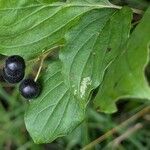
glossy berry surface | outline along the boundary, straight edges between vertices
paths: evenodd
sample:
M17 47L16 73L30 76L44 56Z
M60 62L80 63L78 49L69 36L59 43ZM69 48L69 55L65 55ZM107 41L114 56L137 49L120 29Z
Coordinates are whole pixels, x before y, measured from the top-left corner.
M16 75L17 76L12 76L10 75L6 72L5 71L3 68L3 77L5 80L6 81L13 84L20 82L24 77L24 72L21 73Z
M17 55L13 55L13 56L8 57L6 60L4 68L5 73L9 75L10 76L17 76L18 74L18 76L23 73L24 73L25 67L25 62L23 58L22 57Z
M16 83L20 82L24 77L25 71L25 63L24 59L21 56L15 55L8 57L6 60L3 70L3 78L8 82L13 84Z
M19 87L19 90L22 96L27 99L31 99L35 98L39 95L40 91L40 89L39 84L32 79L26 79L22 81Z

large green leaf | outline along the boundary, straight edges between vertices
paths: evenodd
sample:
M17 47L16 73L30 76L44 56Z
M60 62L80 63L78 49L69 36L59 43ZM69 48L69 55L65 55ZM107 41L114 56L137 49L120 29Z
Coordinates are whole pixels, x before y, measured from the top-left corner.
M127 8L123 8L122 10L118 11L104 9L102 10L96 10L92 11L83 17L82 21L66 36L67 41L66 45L60 54L60 58L63 63L63 67L62 71L65 78L65 80L72 90L72 93L74 93L78 99L84 100L87 102L90 92L98 86L102 82L105 70L109 65L117 56L123 49L123 47L127 40L129 35L131 19L131 11Z
M64 63L62 69L60 62L50 64L46 72L44 72L43 81L43 87L41 95L35 100L30 102L30 105L26 113L25 117L25 121L27 129L36 143L43 143L52 141L58 137L66 135L70 132L82 122L86 108L87 103L91 89L99 85L100 80L102 80L103 73L110 60L111 60L115 57L115 53L116 49L120 48L127 39L130 27L131 12L125 8L117 12L110 10L94 10L86 14L80 21L79 25L73 29L73 31L67 35L67 45L62 51L61 57ZM68 72L67 68L63 68L67 64L75 73L79 72L79 79L83 78L79 92L84 92L80 90L85 90L85 95L81 95L77 96L78 92L73 90L77 84L74 84L79 81L76 74L71 78L69 73L69 77L64 79ZM87 83L87 78L82 75L82 71L84 76L84 74L92 79L92 86L88 91L84 89ZM103 55L104 59L107 52L108 46L111 46L112 50L106 58L109 59L104 61L101 57ZM80 70L80 68L84 68L84 64L95 64L84 69ZM74 56L79 52L80 57L76 57L77 61ZM100 68L102 71L97 73L96 71ZM116 43L119 39L121 43ZM97 53L96 55L92 55L92 53ZM70 64L76 65L71 67ZM98 74L102 72L102 76ZM61 73L63 69L63 76ZM70 86L70 82L73 83ZM117 26L119 23L119 27ZM92 56L90 59L90 55ZM79 65L78 60L80 63Z
M73 130L77 125L79 125L84 118L85 108L81 107L78 100L74 98L74 95L70 93L68 86L64 84L62 75L61 74L61 63L59 62L52 62L48 67L46 72L44 72L43 81L43 87L41 95L35 100L30 102L30 105L26 113L25 118L25 122L27 129L36 143L45 143L50 142L57 138L58 137L63 136L67 134Z
M91 10L96 9L110 8L113 9L113 5L109 3L90 3L85 1L79 2L70 2L62 3L64 2L46 3L42 3L36 0L15 0L11 1L5 0L0 0L0 29L1 27L0 34L0 53L7 55L18 54L28 58L34 57L52 48L57 45L64 43L64 35L68 29L69 29L80 20L80 17L85 13Z
M103 82L95 99L95 106L100 108L100 112L101 111L108 113L116 112L116 108L115 103L119 98L141 98L150 99L150 89L144 75L144 68L148 61L149 52L148 51L148 47L150 43L150 9L148 9L142 21L141 22L132 34L128 42L124 52L114 61L108 69Z

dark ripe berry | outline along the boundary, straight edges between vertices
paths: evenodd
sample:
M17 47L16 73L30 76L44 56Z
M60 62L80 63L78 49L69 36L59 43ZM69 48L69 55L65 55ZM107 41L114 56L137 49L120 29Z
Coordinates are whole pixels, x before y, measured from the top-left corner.
M25 68L25 63L24 59L20 56L16 55L12 55L14 56L11 56L7 58L5 63L4 70L7 74L11 76L15 76L20 74L20 72L24 72Z
M19 87L20 92L23 97L27 99L31 99L35 98L39 95L40 91L40 89L39 84L32 79L26 79L22 81Z
M24 72L21 73L16 75L17 76L11 76L6 72L5 71L3 68L3 78L8 82L14 84L20 82L24 77Z
M10 83L17 83L21 81L24 77L25 71L25 63L24 59L20 56L16 55L12 56L11 56L6 59L5 65L3 69L3 76L6 81Z

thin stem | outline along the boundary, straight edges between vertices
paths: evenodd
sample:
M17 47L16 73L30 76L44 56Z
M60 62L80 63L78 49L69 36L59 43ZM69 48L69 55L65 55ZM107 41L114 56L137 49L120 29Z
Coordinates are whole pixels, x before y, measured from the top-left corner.
M60 45L57 45L49 49L44 52L44 55L48 55L46 54L50 52L50 51L54 51L53 50L64 46L64 44Z
M144 12L145 11L133 8L130 7L133 12L133 13L138 14L143 14ZM113 4L111 4L112 8L121 9L122 9L122 6L118 6Z
M42 55L41 61L40 64L38 71L34 80L36 82L41 72L45 58L48 56L46 55Z
M148 106L146 107L140 111L138 112L134 115L128 119L123 122L119 125L117 127L113 128L106 133L95 140L87 145L83 148L81 149L84 150L88 150L90 149L97 144L101 142L107 138L115 133L122 128L126 126L132 122L136 120L149 112L150 112L150 106Z
M122 141L126 140L128 138L138 130L144 127L143 126L141 123L138 123L136 124L132 127L128 128L127 131L115 139L110 143L108 144L108 148L110 146L116 148L120 145Z
M65 45L57 45L59 46L55 46L50 49L48 49L48 50L43 53L45 54L42 54L40 61L41 59L40 65L38 71L34 80L36 82L41 72L45 58L49 55L49 52L57 48L64 46ZM39 59L38 58L38 60L39 60Z
M139 14L143 14L145 12L142 10L132 8L130 9L134 12L132 13Z
M137 21L132 23L132 27L133 26L137 25L140 21L140 20Z

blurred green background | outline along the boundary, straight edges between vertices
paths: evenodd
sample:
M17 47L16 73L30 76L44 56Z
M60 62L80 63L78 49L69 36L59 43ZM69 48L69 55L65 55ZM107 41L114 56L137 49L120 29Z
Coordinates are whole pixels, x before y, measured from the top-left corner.
M150 107L150 103L145 100L133 99L131 100L127 99L117 102L118 112L111 115L100 113L93 109L92 108L92 101L89 105L87 111L87 116L84 122L72 133L66 137L60 138L52 143L48 144L38 145L34 144L31 138L27 132L24 123L24 113L27 106L27 102L20 97L18 93L18 88L16 85L15 87L3 81L2 74L1 75L4 60L4 56L0 56L0 150L78 150L82 148L94 140L100 138L92 145L94 146L90 149L99 150L150 150ZM150 4L150 0L111 0L114 4L131 6L131 7L145 10ZM150 64L146 70L146 75L149 80L150 78ZM133 21L137 21L140 17L135 16ZM117 127L117 130L111 130L111 129ZM123 124L120 123L125 121L125 123ZM132 118L129 117L133 116ZM130 118L129 120L126 119Z

